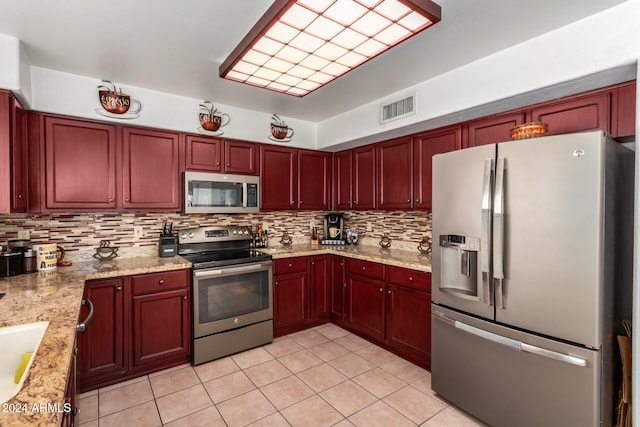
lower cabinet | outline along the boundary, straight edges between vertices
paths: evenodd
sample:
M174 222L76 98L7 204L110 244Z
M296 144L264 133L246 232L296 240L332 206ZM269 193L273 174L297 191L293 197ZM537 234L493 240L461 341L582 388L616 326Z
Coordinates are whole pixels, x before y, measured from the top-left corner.
M79 393L186 362L190 354L190 270L175 270L165 272L88 281L85 285L84 297L92 302L94 309L93 316L85 332L79 335L77 371ZM80 318L87 318L87 309L83 306Z
M324 323L329 322L329 305L330 289L328 281L328 256L304 256L273 260L273 309L274 337L281 336Z
M384 269L383 265L360 260L348 259L346 298L347 304L347 321L349 327L375 340L384 341L385 314Z
M344 257L338 256L331 256L330 259L330 278L329 276L331 290L330 295L330 315L331 321L341 326L343 326L346 320L345 312L346 282L346 261Z

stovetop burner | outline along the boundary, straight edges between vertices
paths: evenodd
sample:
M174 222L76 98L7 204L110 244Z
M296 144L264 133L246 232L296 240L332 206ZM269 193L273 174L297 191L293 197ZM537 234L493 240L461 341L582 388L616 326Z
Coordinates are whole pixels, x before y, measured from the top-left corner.
M250 248L251 235L250 227L234 226L212 226L208 227L199 227L181 230L179 236L178 254L192 263L192 269L216 268L224 266L243 264L266 261L272 258L270 254L260 252Z
M271 255L250 249L238 249L236 250L228 250L209 252L205 252L182 255L182 257L191 262L193 269L213 268L231 265L241 264L264 261L272 259Z

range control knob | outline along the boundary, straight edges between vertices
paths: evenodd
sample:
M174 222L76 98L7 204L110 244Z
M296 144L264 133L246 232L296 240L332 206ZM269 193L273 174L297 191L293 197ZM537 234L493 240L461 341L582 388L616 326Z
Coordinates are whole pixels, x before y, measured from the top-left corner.
M186 233L182 233L180 236L181 239L185 239L187 238L187 234Z
M239 234L238 233L236 229L234 229L232 233L235 235Z
M195 237L195 234L192 232L191 231L188 235L189 238L191 238Z
M249 231L248 230L244 230L244 234L247 235L249 234Z

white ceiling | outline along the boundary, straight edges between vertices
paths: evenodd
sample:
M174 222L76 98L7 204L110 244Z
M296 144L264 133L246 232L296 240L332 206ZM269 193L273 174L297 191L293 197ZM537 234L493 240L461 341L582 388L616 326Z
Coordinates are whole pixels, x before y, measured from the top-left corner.
M435 0L442 8L442 21L399 46L302 98L298 98L221 79L217 68L274 0L112 0L107 2L94 0L5 0L0 3L0 34L14 36L23 42L31 65L115 82L120 86L136 86L253 110L316 122L375 100L485 56L624 2L624 0Z

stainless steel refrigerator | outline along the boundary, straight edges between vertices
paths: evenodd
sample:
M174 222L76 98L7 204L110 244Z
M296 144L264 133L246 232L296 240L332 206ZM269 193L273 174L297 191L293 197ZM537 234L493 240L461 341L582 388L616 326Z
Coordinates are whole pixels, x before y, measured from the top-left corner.
M634 152L598 131L484 145L438 155L433 157L432 355L432 387L438 394L492 426L607 426L613 423L620 363L615 335L623 332L619 321L631 318L632 294Z

